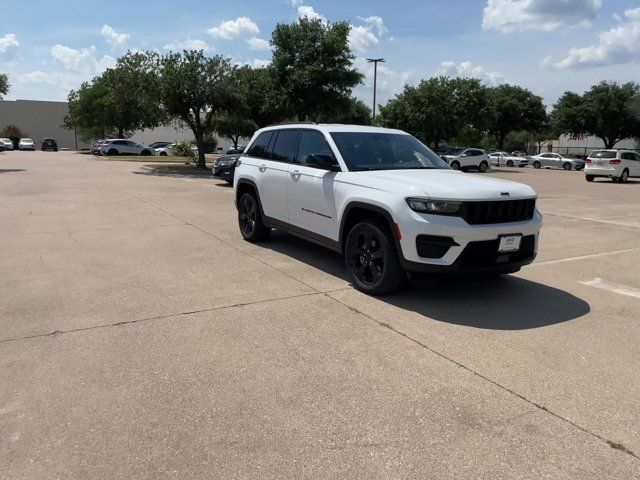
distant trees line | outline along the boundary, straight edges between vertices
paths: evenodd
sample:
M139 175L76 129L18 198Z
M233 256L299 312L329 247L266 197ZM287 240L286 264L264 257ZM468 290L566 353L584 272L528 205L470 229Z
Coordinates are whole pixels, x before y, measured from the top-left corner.
M65 120L65 127L75 129L82 138L123 137L136 130L154 127L178 119L192 130L199 152L198 166L204 167L205 143L213 132L231 139L236 145L240 137L250 136L255 129L287 119L364 124L371 123L371 110L361 101L352 97L352 89L363 81L363 76L354 66L354 56L348 45L349 24L345 22L330 23L303 18L292 24L278 24L272 33L271 42L273 56L270 64L262 68L233 65L230 60L219 55L208 57L201 51L171 52L162 56L156 52L129 52L118 59L116 65L69 94L69 113ZM594 135L602 139L608 148L621 139L640 135L640 85L633 83L620 84L604 82L594 86L583 95L567 91L548 113L540 97L517 85L486 86L478 79L438 77L423 80L416 86L405 85L404 90L382 106L374 123L405 130L435 148L444 142L478 146L496 146L501 149L514 140L539 143L558 134Z

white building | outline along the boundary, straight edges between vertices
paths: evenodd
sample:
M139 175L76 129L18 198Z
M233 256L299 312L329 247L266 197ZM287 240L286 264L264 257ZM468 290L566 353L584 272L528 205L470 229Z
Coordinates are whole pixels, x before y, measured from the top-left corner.
M551 151L562 154L586 156L590 154L593 150L605 148L604 142L599 137L581 135L575 136L563 135L558 139L546 144L541 151ZM617 142L614 148L635 149L640 149L640 139L628 138Z

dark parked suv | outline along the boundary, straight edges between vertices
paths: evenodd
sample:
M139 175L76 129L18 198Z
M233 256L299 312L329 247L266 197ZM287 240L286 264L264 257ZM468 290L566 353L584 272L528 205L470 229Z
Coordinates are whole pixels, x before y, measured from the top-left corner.
M58 146L56 140L51 138L44 138L41 145L41 150L43 151L50 150L58 152Z

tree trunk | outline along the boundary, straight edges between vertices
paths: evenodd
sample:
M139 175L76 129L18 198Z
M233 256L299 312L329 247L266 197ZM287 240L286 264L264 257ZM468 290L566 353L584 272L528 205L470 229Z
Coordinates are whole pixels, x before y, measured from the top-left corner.
M610 139L605 137L601 137L605 145L605 149L613 149L618 140L613 138Z
M298 120L301 122L305 122L307 117L307 115L303 112L299 112L298 115Z
M197 168L202 169L206 169L205 152L204 132L199 132L196 135L196 142L198 150Z
M118 134L117 138L122 139L124 138L124 129L122 127L118 127Z

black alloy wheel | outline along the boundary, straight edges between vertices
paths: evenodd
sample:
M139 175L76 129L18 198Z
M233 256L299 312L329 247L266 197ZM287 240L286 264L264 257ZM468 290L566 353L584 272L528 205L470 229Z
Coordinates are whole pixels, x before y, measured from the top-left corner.
M250 242L258 242L267 238L271 229L265 226L262 218L257 199L250 193L245 193L240 199L238 206L238 220L241 233L244 239Z

